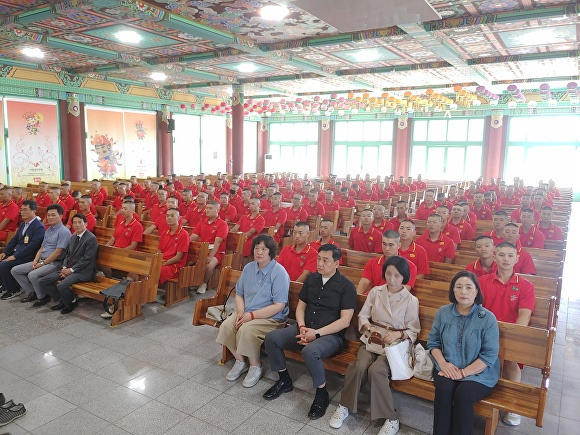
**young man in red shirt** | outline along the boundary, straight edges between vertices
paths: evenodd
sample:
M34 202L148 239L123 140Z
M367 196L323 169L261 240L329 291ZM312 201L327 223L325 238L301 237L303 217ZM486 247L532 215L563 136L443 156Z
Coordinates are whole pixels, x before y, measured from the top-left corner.
M358 196L358 200L373 201L378 201L378 194L374 191L373 190L372 182L370 181L366 181L364 185L364 190L361 191Z
M222 192L219 197L219 209L218 214L219 218L223 220L227 223L235 223L237 215L237 211L235 207L230 204L230 195L226 192Z
M409 216L407 212L408 208L407 202L401 200L396 203L395 210L395 216L389 221L393 228L393 229L397 230L402 222L402 221L407 220L413 220Z
M244 188L241 193L241 195L240 200L236 206L237 214L238 221L240 217L246 214L250 214L250 207L249 202L251 198L251 191L248 189Z
M292 198L292 206L286 209L287 215L287 220L300 221L306 221L308 217L308 214L302 205L302 196L299 192L295 192Z
M503 230L505 226L509 221L508 216L506 212L502 210L494 212L492 221L493 225L493 230L489 232L485 233L485 235L491 237L495 246L504 241L503 238Z
M66 182L62 182L60 188L60 200L64 203L66 207L69 212L74 209L75 205L75 200L70 193L70 183ZM68 215L67 217L67 222L68 220Z
M525 194L521 198L521 204L519 208L515 210L511 213L511 222L517 222L521 223L521 214L524 209L531 209L534 211L535 219L539 221L540 215L539 210L534 210L532 206L531 199L530 195Z
M379 182L378 185L377 193L378 197L378 200L385 200L389 199L390 196L395 194L395 193L391 188L387 188L385 183L383 182Z
M535 227L544 234L546 240L554 240L561 241L563 240L563 236L561 228L553 223L552 222L552 215L553 211L551 207L547 206L543 206L541 210L540 217L540 221Z
M272 195L271 202L271 208L265 211L263 215L266 227L274 226L275 232L273 238L279 244L281 243L284 236L284 225L287 220L287 210L281 207L282 196L280 192L276 192Z
M340 245L332 239L332 234L334 234L334 225L332 221L324 218L321 222L319 232L320 238L310 243L310 245L318 252L321 245L328 244L332 244L336 246L341 249Z
M266 188L266 195L265 197L261 199L260 205L260 209L263 210L267 210L271 208L272 206L272 196L277 190L275 185L271 185Z
M497 271L497 264L494 258L494 243L491 237L484 235L478 237L475 241L475 250L479 258L466 266L465 269L473 273L478 277Z
M65 225L68 220L69 210L64 202L60 199L60 195L61 191L59 187L51 187L49 191L49 195L53 204L57 204L61 206L63 209L63 225L64 223ZM46 219L44 219L42 223L46 224Z
M148 215L148 219L153 222L154 222L160 217L165 215L168 209L166 201L167 201L168 194L165 189L159 188L157 191L157 202L152 204L150 210L146 210L143 214L142 220L146 220L145 215Z
M356 203L354 199L350 196L349 195L349 188L343 187L340 191L340 197L336 200L339 205L340 208L352 208L356 207Z
M312 188L308 194L308 203L303 206L309 216L324 216L325 212L324 204L318 201L318 192Z
M473 240L474 236L474 231L470 224L466 222L463 218L463 209L461 205L456 204L452 207L451 214L451 218L448 222L449 225L456 227L459 233L461 240Z
M484 204L493 212L501 210L501 204L500 200L495 197L495 192L493 191L489 191L484 194Z
M186 265L190 242L190 237L186 230L179 224L179 212L177 208L167 209L166 218L169 229L160 234L158 250L163 256L163 261L160 276L159 283L164 284L167 280L179 277L179 271Z
M382 253L382 237L381 233L372 227L373 213L371 209L366 209L361 212L359 226L351 229L348 244L350 249L363 252L367 252Z
M153 232L157 232L157 234L161 234L169 228L167 223L166 216L161 215L155 221L144 230L144 234L152 234ZM167 209L178 208L178 199L172 196L167 199L166 203ZM184 219L180 213L179 225L182 225Z
M503 237L504 241L509 243L515 246L517 251L517 261L514 266L514 271L519 273L536 275L536 269L532 257L526 250L522 249L519 239L519 229L517 225L513 223L509 223L504 226Z
M292 232L293 244L284 247L276 260L286 269L291 281L303 282L309 274L317 271L317 261L318 251L307 242L309 233L309 225L305 222L297 222L294 227Z
M434 200L435 198L435 190L427 190L425 193L425 197L424 201L420 204L415 213L414 219L419 220L427 220L430 215L436 212L437 205Z
M18 224L20 213L20 209L14 202L12 199L12 190L8 187L3 187L0 191L0 241L5 241L9 232L16 232L18 228Z
M124 183L119 183L117 187L117 190L118 196L116 196L112 204L113 207L116 213L117 214L121 213L120 212L121 207L126 196L130 196L134 198L135 200L135 195L131 192L127 190L127 185Z
M461 243L461 239L459 231L455 226L449 224L448 220L449 218L449 212L448 208L444 205L439 205L436 210L436 214L440 216L442 221L442 228L441 230L444 235L448 237L452 240L454 244L454 248L457 249Z
M188 212L184 219L183 225L194 227L202 220L206 218L206 205L208 200L208 196L206 192L199 192L196 201L196 206L190 207Z
M472 212L470 211L470 207L468 203L466 202L461 202L460 204L464 211L463 218L464 220L472 226L474 233L477 229L477 219L476 215Z
M502 204L505 206L513 206L518 205L520 204L520 200L515 194L515 189L513 185L511 185L506 187L506 193L505 197L501 198Z
M361 294L366 295L373 287L382 285L386 283L384 276L383 267L384 263L392 256L397 256L401 247L400 236L398 232L393 230L388 230L382 234L382 255L371 259L366 263L357 287L357 294ZM411 289L414 285L417 274L417 266L412 262L406 259L410 268L411 276L407 284Z
M492 212L488 206L484 204L484 195L481 191L474 194L474 200L472 210L478 220L492 220Z
M338 211L340 207L337 201L334 200L334 192L330 189L326 189L324 193L325 195L325 200L323 204L325 211Z
M427 188L427 184L422 180L422 175L418 173L417 180L415 183L415 186L416 184L418 190L423 190Z
M38 206L47 207L47 206L52 204L52 202L48 193L48 183L42 181L40 182L39 183L39 192L37 196L35 198L36 203L37 201Z
M17 206L20 211L20 209L24 200L24 198L22 195L23 189L20 187L13 187L11 197L12 195L12 199ZM74 204L74 200L73 198L73 202Z
M191 190L187 188L185 188L181 193L182 197L182 201L179 203L179 207L178 208L180 212L180 216L185 216L191 206L195 206L195 204Z
M402 176L399 177L399 182L393 186L391 187L394 189L395 193L410 193L411 189L409 185L405 184L405 178Z
M265 221L263 217L260 213L260 200L256 198L252 198L249 203L250 207L250 213L240 217L237 223L230 231L232 233L240 231L246 234L246 241L244 245L243 254L244 259L247 263L251 254L251 247L253 239L262 232L265 226Z
M424 248L430 261L445 263L452 263L455 256L455 250L453 241L448 237L443 234L441 230L443 225L441 215L433 214L427 218L427 227L423 235L417 238L417 244Z
M483 306L491 311L499 321L527 326L535 307L535 298L534 285L517 274L514 269L518 256L516 248L507 241L498 245L495 250L495 258L497 265L497 271L478 278L484 302ZM515 361L504 361L502 374L503 378L516 382L521 382L521 369ZM505 413L503 421L506 425L515 426L520 424L520 416L513 413Z
M212 276L214 270L221 262L226 250L226 240L229 230L227 223L223 219L219 218L218 211L220 204L216 201L209 201L206 206L206 215L207 219L200 220L191 234L190 241L208 242L210 246L205 268L204 282L198 287L197 292L199 295L205 293L208 283Z
M519 240L522 247L530 247L543 249L544 247L545 236L536 226L533 210L529 209L524 209L521 214L522 224L519 229Z
M95 215L91 211L91 205L92 201L90 195L84 195L79 198L78 205L78 213L83 214L87 220L86 225L87 231L93 232L96 225L96 219ZM67 222L66 227L70 229L72 234L76 233L72 224L72 217Z
M380 232L382 235L385 231L394 229L394 228L387 218L385 220L385 206L378 204L374 205L372 210L373 212L373 219L372 226Z

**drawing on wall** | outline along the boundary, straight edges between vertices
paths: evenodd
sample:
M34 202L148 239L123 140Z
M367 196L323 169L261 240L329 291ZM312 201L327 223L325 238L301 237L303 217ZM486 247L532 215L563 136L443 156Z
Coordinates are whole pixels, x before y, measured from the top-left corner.
M117 173L117 166L122 166L122 161L121 161L123 154L116 149L116 142L113 138L109 138L107 134L100 134L96 133L91 136L91 144L93 147L93 151L96 155L97 159L93 160L97 165L99 171L104 179L114 179Z
M27 112L23 114L22 118L26 120L26 129L30 135L37 135L39 128L41 124L44 120L44 116L39 112Z
M140 120L135 122L135 132L138 140L144 140L147 133L147 130L144 125L143 121Z

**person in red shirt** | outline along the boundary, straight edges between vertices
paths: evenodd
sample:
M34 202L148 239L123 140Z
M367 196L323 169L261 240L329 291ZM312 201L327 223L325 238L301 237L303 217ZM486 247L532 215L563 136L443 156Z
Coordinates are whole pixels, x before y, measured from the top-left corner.
M374 287L382 285L386 283L384 275L384 264L390 257L399 255L398 253L401 246L399 232L392 230L387 230L382 236L382 255L371 259L366 263L357 287L357 294L361 294L366 295ZM414 286L417 274L417 268L414 263L405 258L405 260L408 264L411 273L410 278L407 284L409 289Z
M528 251L522 248L519 239L519 229L517 225L513 223L509 223L504 226L503 237L504 241L509 243L515 246L517 251L518 257L517 261L514 267L514 271L519 273L536 275L536 270L535 265L531 256Z
M168 209L166 215L167 223L170 228L160 235L159 241L158 250L163 256L163 261L161 269L159 283L162 284L170 279L177 278L180 270L186 265L190 242L189 235L186 230L179 225L179 211L176 209Z
M408 205L406 201L401 200L396 203L395 210L395 216L388 221L392 226L396 231L399 227L402 221L407 220L412 220L407 213L408 209Z
M112 204L113 207L117 215L118 214L119 214L123 203L126 196L131 196L134 201L135 197L133 193L129 191L128 193L127 188L127 184L125 183L119 183L117 187L117 190L118 196L116 196Z
M246 234L246 241L244 245L243 253L246 263L249 259L251 254L251 248L253 239L262 232L265 226L265 221L263 217L259 212L260 202L258 198L252 198L249 203L250 207L250 214L244 215L240 217L237 223L229 232L236 232L240 231Z
M553 211L551 207L547 206L543 206L541 210L540 217L540 221L535 227L544 234L546 240L556 240L563 241L563 234L561 228L553 223L552 222L552 217Z
M160 217L165 215L167 211L167 190L160 188L157 191L157 197L158 201L152 204L150 211L145 211L143 214L142 220L146 220L144 215L148 215L149 220L153 222L157 220Z
M91 183L91 186L89 194L90 195L92 200L92 204L95 206L102 206L105 198L101 192L101 184L99 180L93 179Z
M191 227L195 227L199 221L206 218L206 212L205 208L208 201L208 194L205 192L199 192L196 201L196 206L190 207L187 214L184 218L183 226L184 225Z
M535 294L533 284L516 273L514 267L518 257L515 246L505 242L497 246L495 252L495 257L497 264L497 272L482 276L478 279L484 301L483 306L491 311L499 321L521 325L528 326L530 319L535 307ZM521 382L521 369L516 362L506 360L503 364L502 377L515 382ZM504 423L510 426L516 426L520 424L520 416L513 413L506 413L503 419Z
M130 183L128 187L130 191L134 194L136 198L141 198L142 194L145 189L144 188L141 184L139 184L137 179L136 176L131 176L130 179Z
M123 219L117 224L113 235L106 244L106 246L112 246L129 250L136 250L138 245L143 239L143 227L139 221L134 217L135 207L135 202L126 201L121 208L121 215Z
M70 183L66 182L62 182L60 186L60 200L65 204L67 209L69 212L74 209L75 205L75 201L71 194L70 193ZM68 217L67 215L67 219L68 221Z
M158 234L161 234L166 231L169 227L167 223L166 216L160 215L157 219L150 224L144 231L144 234L151 234L155 232ZM166 202L166 209L178 208L178 203L177 198L173 197L168 198ZM180 215L178 224L183 226L183 222L184 218Z
M504 241L503 238L503 230L505 226L509 221L508 217L507 212L502 210L494 212L492 221L493 223L493 230L489 232L485 233L485 235L491 237L495 246Z
M372 227L376 229L382 234L386 231L394 229L394 228L388 219L385 219L385 206L379 204L374 205L372 210L373 212L373 218Z
M189 210L190 207L195 206L195 204L191 190L187 188L186 188L181 192L182 196L182 200L178 208L180 212L180 216L185 216Z
M179 192L183 191L185 187L183 183L176 175L177 174L172 174L173 182L176 191L177 190Z
M372 182L370 181L366 181L364 186L364 190L361 191L358 196L358 200L371 201L378 201L378 195L372 188Z
M491 273L497 272L497 264L494 258L494 243L491 237L483 235L478 237L475 241L475 250L479 258L466 266L465 269L473 273L478 277Z
M287 210L281 207L282 196L280 192L276 192L272 195L271 202L271 208L265 211L263 215L266 227L274 227L275 231L274 236L274 240L279 244L281 243L284 236L284 225L287 220Z
M260 185L257 183L252 183L250 186L251 198L256 198L260 199L261 195L260 194Z
M531 199L530 195L525 194L521 198L521 204L519 208L511 212L511 222L517 222L521 223L521 214L524 209L531 209L534 211L535 219L539 221L540 215L539 210L534 210L532 206Z
M242 191L240 200L236 206L237 213L237 217L238 221L241 216L251 213L250 212L250 207L249 202L251 198L251 191L248 189L244 188Z
M392 186L396 194L397 193L408 193L412 190L411 189L409 185L405 184L405 178L402 176L399 177L399 182L393 186Z
M484 205L485 205L493 212L501 210L501 203L495 196L495 192L493 190L486 192L484 195Z
M530 247L543 249L544 247L545 236L536 226L533 210L529 209L524 209L521 214L522 224L519 229L519 240L522 247Z
M414 221L410 220L403 220L399 226L399 230L401 245L398 255L403 257L412 262L417 266L417 278L423 278L430 273L429 260L425 249L414 241L416 234L416 227Z
M449 188L448 194L448 198L447 200L453 205L458 204L456 203L460 202L460 197L458 196L457 187L456 185L451 185Z
M276 186L277 185L271 185L266 188L266 193L265 197L261 198L260 205L260 209L263 210L267 210L271 208L272 206L272 195L277 191Z
M198 287L197 292L199 295L205 293L208 284L212 276L214 269L221 263L226 250L226 240L229 230L227 223L223 219L219 218L218 211L221 205L216 201L209 201L206 206L206 219L201 220L195 227L190 238L191 241L208 242L210 246L205 268L204 282Z
M350 196L349 195L349 189L345 187L340 190L340 197L336 200L339 205L339 208L354 208L356 207L356 203L354 199Z
M336 246L340 249L342 249L340 245L332 238L332 234L334 234L334 225L332 221L324 218L321 222L319 232L320 238L310 243L310 244L317 252L322 245L327 244L332 244ZM339 263L342 264L342 257Z
M12 190L8 187L3 187L0 191L0 240L5 241L9 232L17 232L20 213L19 208L12 199Z
M382 253L382 234L374 228L372 227L373 213L371 209L366 209L361 212L359 226L351 230L348 243L350 249L363 252L367 252Z
M477 229L477 219L476 215L472 212L470 211L470 207L468 203L466 202L461 202L460 204L463 209L464 213L463 214L463 219L472 226L474 233Z
M229 203L230 199L230 195L226 192L222 192L219 197L220 201L219 204L220 204L218 212L218 217L226 222L226 223L235 222L237 215L237 211L235 207Z
M509 185L511 186L507 186L506 193L505 197L501 198L502 204L505 206L511 206L518 205L520 204L520 200L515 194L515 189L513 185Z
M443 234L441 230L443 225L441 217L437 214L433 214L427 218L427 227L425 232L417 239L416 243L424 248L430 261L445 263L452 263L455 256L455 250L453 241L448 237Z
M39 192L37 196L35 198L36 203L37 201L38 206L45 207L46 207L51 204L52 204L52 202L48 193L48 183L44 182L40 181L42 182L39 182Z
M422 179L422 175L418 173L417 180L415 183L415 186L416 184L418 190L423 190L427 189L427 185Z
M435 213L437 208L436 202L434 201L435 197L435 191L430 189L425 192L425 197L424 201L420 204L415 213L414 218L416 220L427 220L430 215Z
M160 187L158 183L153 183L149 182L148 187L142 193L142 198L144 205L144 210L151 210L152 206L156 203L158 203L158 198L157 194Z
M291 281L303 282L309 274L317 271L317 261L318 251L307 242L309 234L309 225L305 222L297 222L294 227L292 232L293 244L283 247L277 259L278 262L286 269Z
M302 196L299 192L295 192L292 198L292 206L286 209L287 215L287 220L298 221L307 221L308 214L301 204L302 202Z
M334 200L334 192L330 189L326 189L324 193L325 195L325 200L323 204L323 205L326 211L338 211L340 207L338 202Z
M49 195L53 204L57 204L61 206L63 209L63 225L64 223L65 225L68 220L69 210L66 205L60 198L60 193L61 191L59 187L51 187L49 191ZM44 219L42 224L47 224L46 219Z
M378 200L386 200L390 198L390 196L394 195L396 193L390 188L391 187L387 188L384 182L379 182L377 192Z
M539 189L533 194L532 199L532 206L531 208L539 213L541 209L542 206L553 206L553 204L546 200L546 198L544 194L544 190Z
M179 204L183 201L182 196L182 194L176 188L174 183L170 182L168 182L166 186L166 189L168 193L168 197L173 196L177 199Z
M408 176L407 179L406 183L409 187L410 185L411 192L416 192L417 190L417 186L413 181L413 180L412 176Z
M230 190L226 193L229 193L229 204L230 204L236 208L236 220L237 218L239 205L242 204L243 206L243 200L242 200L240 187L237 183L232 183Z
M325 212L324 205L318 201L318 194L316 190L312 189L308 194L308 203L303 206L309 216L324 216Z
M473 240L474 236L474 231L470 224L466 222L463 218L463 209L461 205L456 204L452 207L451 214L451 218L447 223L457 228L461 240Z
M444 205L439 205L436 210L436 214L440 216L442 220L442 228L441 230L444 235L448 237L452 240L454 244L454 248L457 249L461 243L461 238L458 229L454 225L450 225L448 221L449 219L449 212L448 208Z
M481 192L477 192L474 196L474 200L472 210L478 220L492 220L492 212L488 206L484 204L484 194Z
M24 198L22 195L23 189L20 187L13 187L11 197L12 195L12 199L17 206L19 210L22 205Z
M437 194L437 199L435 202L438 206L441 205L443 205L448 208L449 213L450 212L453 206L453 203L450 201L446 199L445 194L441 192Z
M548 183L548 192L552 193L555 199L556 198L561 198L561 194L557 187L556 188L555 183L551 178Z
M84 195L79 198L78 205L78 213L82 214L87 218L86 227L88 231L93 232L96 225L96 219L95 215L91 211L91 203L92 201L90 195ZM76 233L72 224L72 216L67 222L66 227L70 229L72 234Z

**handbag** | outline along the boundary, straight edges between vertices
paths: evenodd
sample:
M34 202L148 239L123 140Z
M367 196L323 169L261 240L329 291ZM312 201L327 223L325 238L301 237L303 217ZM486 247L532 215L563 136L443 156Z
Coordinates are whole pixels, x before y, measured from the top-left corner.
M210 306L207 310L206 317L216 320L214 326L218 326L230 316L235 310L235 303L229 303L232 292L236 289L233 287L229 292L225 302L223 305Z
M385 345L383 341L383 337L390 331L397 331L399 332L404 331L408 328L400 329L396 329L380 323L370 320L369 321L373 327L379 330L369 334L369 331L367 331L359 337L360 341L364 343L367 351L380 355L384 354Z
M409 379L414 375L413 367L410 366L410 357L412 350L412 344L410 340L406 339L402 340L399 340L384 348L384 351L387 358L391 374L391 380L404 380Z
M434 367L433 362L430 357L430 351L425 350L422 345L419 343L414 346L413 351L413 355L411 355L412 361L410 365L413 367L413 376L427 381L433 381L433 377L432 372Z
M118 309L119 300L125 297L126 287L133 281L125 278L119 282L108 288L100 291L100 294L104 295L105 297L103 301L103 307L106 312L110 314L114 314ZM109 305L109 299L111 299L111 305ZM111 306L114 308L111 313Z

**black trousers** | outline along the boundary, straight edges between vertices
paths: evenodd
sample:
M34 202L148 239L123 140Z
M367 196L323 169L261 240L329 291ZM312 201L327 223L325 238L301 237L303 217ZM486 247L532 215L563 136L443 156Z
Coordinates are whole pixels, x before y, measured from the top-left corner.
M493 389L475 381L457 381L441 376L440 377L435 369L433 373L435 388L434 415L434 422L433 435L470 435L473 430L473 422L474 416L473 407L474 403L488 396Z

